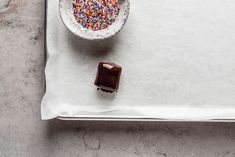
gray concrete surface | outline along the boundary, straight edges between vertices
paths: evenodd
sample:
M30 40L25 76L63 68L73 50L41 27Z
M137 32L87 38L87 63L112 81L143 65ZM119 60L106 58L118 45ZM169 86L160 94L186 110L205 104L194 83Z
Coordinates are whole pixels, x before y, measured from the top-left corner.
M43 76L44 40L44 0L0 0L0 157L103 157L235 157L235 123L175 123L171 122L167 123L163 122L67 122L55 120L49 121L40 121L40 102L43 95L43 86L42 82Z

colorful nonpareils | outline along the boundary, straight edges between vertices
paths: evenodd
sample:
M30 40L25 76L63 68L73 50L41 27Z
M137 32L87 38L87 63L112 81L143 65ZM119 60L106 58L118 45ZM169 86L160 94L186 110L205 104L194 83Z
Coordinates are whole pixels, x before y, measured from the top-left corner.
M114 23L118 15L120 9L119 0L73 0L73 11L76 21L82 25L83 27L87 29L96 31L104 29Z

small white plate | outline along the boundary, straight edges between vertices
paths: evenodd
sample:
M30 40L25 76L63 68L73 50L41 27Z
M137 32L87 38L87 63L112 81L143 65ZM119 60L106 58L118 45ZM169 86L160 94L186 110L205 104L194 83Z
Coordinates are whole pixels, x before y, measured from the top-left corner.
M119 1L120 5L120 10L117 18L115 22L107 28L102 30L96 31L89 30L85 28L81 27L83 26L77 22L74 16L73 11L72 0L60 0L59 3L59 9L61 18L66 27L73 33L78 36L83 37L81 38L92 40L99 39L103 39L108 38L114 35L119 32L126 22L127 19L129 14L130 2L129 0L121 0Z

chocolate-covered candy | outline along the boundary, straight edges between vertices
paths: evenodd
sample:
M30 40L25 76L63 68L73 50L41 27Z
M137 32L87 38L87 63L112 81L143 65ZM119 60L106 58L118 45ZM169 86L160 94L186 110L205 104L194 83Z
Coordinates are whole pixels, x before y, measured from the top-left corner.
M122 67L113 63L104 62L100 62L98 66L97 77L96 75L95 85L99 87L97 88L100 89L103 91L107 92L111 92L111 93L118 90L118 89Z

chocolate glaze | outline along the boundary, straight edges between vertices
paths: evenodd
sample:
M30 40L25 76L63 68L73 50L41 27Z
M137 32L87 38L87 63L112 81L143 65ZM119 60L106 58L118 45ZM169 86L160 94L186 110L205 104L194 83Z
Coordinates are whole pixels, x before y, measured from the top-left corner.
M118 89L122 67L113 63L104 62L100 62L98 66L98 69L96 79L94 84L99 87L97 88L100 89L105 92L111 92L111 93L118 90Z

